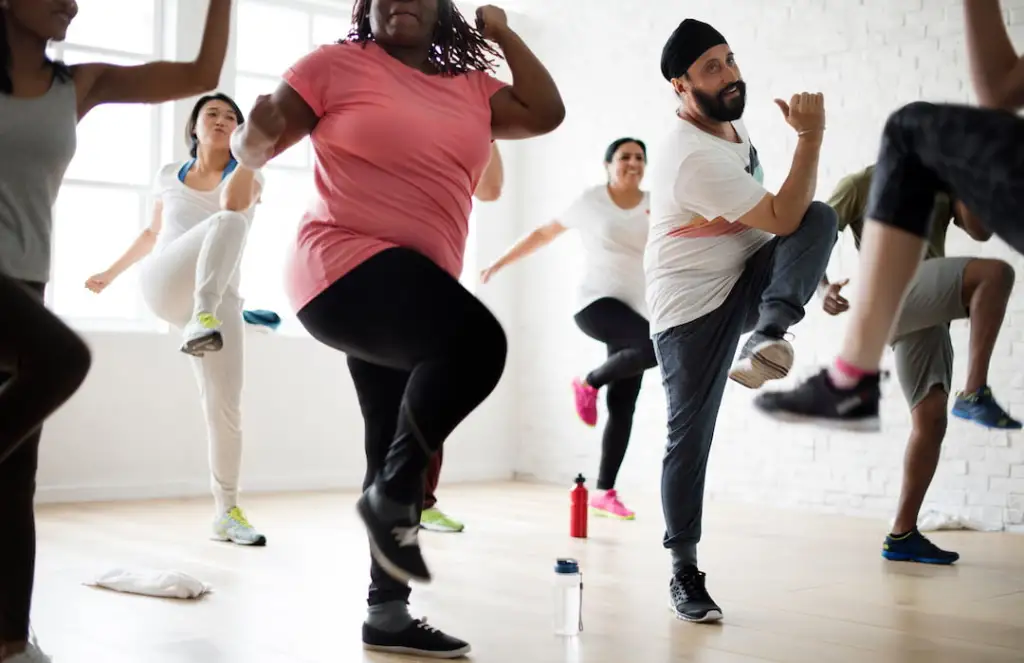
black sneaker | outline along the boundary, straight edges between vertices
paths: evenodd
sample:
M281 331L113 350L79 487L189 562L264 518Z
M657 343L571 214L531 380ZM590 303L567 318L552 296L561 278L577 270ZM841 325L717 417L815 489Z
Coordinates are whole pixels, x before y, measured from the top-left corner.
M754 401L755 408L773 419L789 422L811 422L835 428L863 431L880 431L879 408L880 392L879 375L866 376L852 389L839 389L833 386L826 368L792 390L758 394Z
M670 607L679 619L691 622L713 622L721 620L723 616L721 609L710 596L706 589L706 575L695 566L688 566L670 580Z
M368 495L364 492L357 501L357 511L367 530L371 555L389 576L400 582L407 583L411 581L426 583L431 582L431 575L425 563L418 541L419 523L410 520L387 522L376 513L370 504Z
M744 386L753 389L759 389L766 381L784 378L792 367L794 359L794 351L792 345L779 333L772 331L754 331L744 345L736 362L729 372L729 378Z
M882 557L892 561L906 561L929 564L946 565L955 563L959 558L958 553L941 549L916 529L901 535L888 534L883 544Z
M362 632L363 645L366 650L439 659L452 659L466 656L471 650L470 645L466 642L448 635L430 625L424 620L416 620L404 630L392 633L373 628L364 622Z

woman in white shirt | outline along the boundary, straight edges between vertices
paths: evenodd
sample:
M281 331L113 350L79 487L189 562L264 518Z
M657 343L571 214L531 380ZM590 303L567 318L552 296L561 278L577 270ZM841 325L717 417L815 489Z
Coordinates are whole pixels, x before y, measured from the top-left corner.
M208 430L212 483L216 512L213 528L216 539L243 545L265 545L267 539L253 528L237 504L242 449L241 416L244 358L244 327L239 267L253 214L264 182L260 173L237 164L228 145L232 132L245 118L233 100L222 93L202 97L194 107L185 131L191 159L166 165L157 175L155 185L156 200L151 224L109 269L88 279L86 287L99 294L116 278L142 258L140 278L144 299L155 315L184 332L180 350L192 357Z
M595 514L623 519L634 519L634 513L623 505L615 489L615 482L628 446L636 401L640 391L643 373L657 365L647 319L643 259L649 225L649 194L640 188L647 159L645 143L633 138L620 138L607 147L604 160L608 175L608 183L587 189L558 219L538 227L514 245L480 276L485 284L496 272L543 247L572 227L580 232L585 255L585 267L579 288L578 310L574 320L584 333L607 346L608 360L584 377L573 380L577 414L588 426L597 424L597 398L600 388L607 386L608 420L604 430L597 492L591 500L591 507Z

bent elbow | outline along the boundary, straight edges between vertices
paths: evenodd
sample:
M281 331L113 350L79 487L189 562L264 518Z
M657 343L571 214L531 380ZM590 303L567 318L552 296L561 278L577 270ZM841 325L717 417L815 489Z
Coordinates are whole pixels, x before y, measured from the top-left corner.
M496 201L501 197L502 191L502 186L498 184L493 185L483 184L476 189L475 196L477 199L483 202L492 202Z

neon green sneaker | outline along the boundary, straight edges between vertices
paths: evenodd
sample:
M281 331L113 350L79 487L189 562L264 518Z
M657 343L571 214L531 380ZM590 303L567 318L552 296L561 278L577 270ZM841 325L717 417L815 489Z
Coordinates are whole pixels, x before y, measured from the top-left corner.
M221 541L230 542L238 545L255 546L259 547L265 546L267 542L266 537L258 532L249 522L240 508L236 506L232 508L223 515L216 519L213 526L214 538Z
M460 532L464 530L464 524L450 517L435 507L423 510L420 524L421 528L430 531L452 533Z
M183 342L180 349L184 353L199 357L203 356L205 352L213 352L221 350L223 346L223 340L220 332L221 322L209 313L202 312L198 314L185 326L183 334Z

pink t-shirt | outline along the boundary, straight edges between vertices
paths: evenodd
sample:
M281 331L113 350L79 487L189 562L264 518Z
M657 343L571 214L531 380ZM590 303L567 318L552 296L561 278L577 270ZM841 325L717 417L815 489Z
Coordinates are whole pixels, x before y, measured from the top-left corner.
M320 118L311 136L315 157L315 184L318 195L303 217L287 271L288 293L295 311L303 307L338 279L382 250L399 246L419 251L457 279L461 271L474 190L488 162L491 139L490 97L505 84L485 73L473 72L452 77L427 75L396 60L375 42L333 44L320 47L288 69L283 78Z

